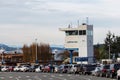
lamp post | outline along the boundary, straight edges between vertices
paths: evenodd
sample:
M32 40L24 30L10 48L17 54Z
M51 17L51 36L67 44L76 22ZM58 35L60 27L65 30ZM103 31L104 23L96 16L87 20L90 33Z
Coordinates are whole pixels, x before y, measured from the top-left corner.
M2 55L2 61L1 62L3 66L4 63L4 55L3 55L5 50L3 48L1 49Z
M37 39L35 39L36 45L36 61L34 62L38 63L38 59L37 52Z

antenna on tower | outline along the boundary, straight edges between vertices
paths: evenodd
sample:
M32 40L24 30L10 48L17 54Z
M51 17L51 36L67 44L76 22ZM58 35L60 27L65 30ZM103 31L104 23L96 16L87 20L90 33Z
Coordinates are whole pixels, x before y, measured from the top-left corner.
M77 22L79 28L79 19Z
M72 21L70 24L71 29L73 25L72 26Z
M89 19L90 18L86 17L86 22L87 26L89 23Z

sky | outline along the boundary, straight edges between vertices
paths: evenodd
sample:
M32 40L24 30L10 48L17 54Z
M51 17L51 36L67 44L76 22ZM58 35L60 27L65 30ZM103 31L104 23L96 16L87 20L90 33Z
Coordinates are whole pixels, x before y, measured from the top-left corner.
M86 21L86 17L90 18L89 19L89 24L93 24L94 28L94 44L100 43L104 43L104 40L108 31L110 31L116 35L119 36L120 31L119 33L120 28L119 24L120 20L120 0L0 0L0 43L2 43L14 46L21 46L25 44L29 44L28 45L32 43L37 39L37 42L40 43L40 42L47 43L51 45L64 45L64 40L65 36L64 32L59 31L59 28L64 28L68 27L69 24L72 24L72 26L77 27L77 23L78 19L80 23L81 24Z

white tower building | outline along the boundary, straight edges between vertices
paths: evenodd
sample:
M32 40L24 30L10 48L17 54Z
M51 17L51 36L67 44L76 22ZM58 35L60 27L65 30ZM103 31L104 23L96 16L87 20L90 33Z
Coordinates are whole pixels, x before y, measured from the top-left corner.
M73 28L69 26L68 28L60 28L60 31L64 31L66 35L65 38L65 46L64 44L65 48L66 48L70 50L73 50L78 49L79 56L77 57L82 58L83 58L83 57L88 59L89 60L85 62L90 63L94 62L93 61L93 25L88 25L84 23L83 24L77 27L78 28Z

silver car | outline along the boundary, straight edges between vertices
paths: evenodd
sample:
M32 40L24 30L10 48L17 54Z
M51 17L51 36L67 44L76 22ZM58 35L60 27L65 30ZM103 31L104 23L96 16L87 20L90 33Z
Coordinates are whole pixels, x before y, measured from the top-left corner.
M91 70L91 74L94 76L99 76L100 72L101 72L100 67L96 67L92 72Z

